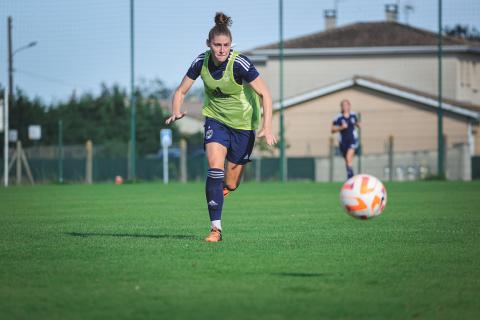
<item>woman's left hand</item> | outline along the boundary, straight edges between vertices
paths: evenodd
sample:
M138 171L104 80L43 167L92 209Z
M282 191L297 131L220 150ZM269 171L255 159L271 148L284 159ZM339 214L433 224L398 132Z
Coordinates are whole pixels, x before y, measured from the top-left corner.
M260 130L257 136L259 138L264 138L267 144L267 145L272 146L277 143L277 141L276 137L272 134L270 130L267 130L264 129Z

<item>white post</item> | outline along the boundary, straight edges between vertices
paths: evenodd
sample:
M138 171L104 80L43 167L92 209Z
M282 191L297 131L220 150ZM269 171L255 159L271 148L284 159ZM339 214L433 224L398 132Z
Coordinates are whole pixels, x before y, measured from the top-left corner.
M92 184L93 182L93 144L91 140L87 140L86 145L86 176L85 180L87 184Z
M473 127L471 122L469 122L467 132L467 139L468 149L471 157L472 156L473 156L475 152L475 137L473 133Z
M9 180L9 169L8 171L9 163L9 110L8 105L9 107L8 86L8 80L7 83L7 88L4 92L4 147L4 186L8 188Z
M163 180L164 184L168 184L169 180L168 159L168 145L165 145L162 147L163 151Z
M187 182L187 175L188 177L187 168L187 142L185 138L180 139L180 181L184 183Z
M168 159L168 147L171 146L172 142L172 130L170 129L161 129L160 132L160 141L163 153L163 178L164 184L168 184L169 180Z

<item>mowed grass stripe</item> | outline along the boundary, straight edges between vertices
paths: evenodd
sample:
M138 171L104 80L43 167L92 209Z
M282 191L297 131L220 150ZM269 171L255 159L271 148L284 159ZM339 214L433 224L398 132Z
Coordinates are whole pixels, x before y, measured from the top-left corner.
M0 190L0 318L49 319L121 319L136 318L203 319L211 317L226 319L409 319L477 319L480 315L477 299L480 289L479 272L480 183L442 182L418 182L414 183L387 183L388 203L386 211L381 217L367 221L354 220L343 213L338 200L339 184L291 183L246 183L226 199L223 219L224 243L208 244L201 241L208 230L208 218L202 184L187 184L85 185L14 187Z

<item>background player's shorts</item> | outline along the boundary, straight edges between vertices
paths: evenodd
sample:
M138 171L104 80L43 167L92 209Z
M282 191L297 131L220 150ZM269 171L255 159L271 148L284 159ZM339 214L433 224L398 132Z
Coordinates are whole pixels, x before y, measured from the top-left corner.
M350 149L357 150L359 145L358 142L359 141L350 141L352 142L340 143L339 148L341 153L343 157L345 157L348 150Z
M250 162L250 158L255 142L255 130L241 130L232 128L214 119L207 117L205 121L204 130L205 128L204 141L204 145L205 145L211 142L216 142L221 144L227 148L227 160L235 164L243 165Z

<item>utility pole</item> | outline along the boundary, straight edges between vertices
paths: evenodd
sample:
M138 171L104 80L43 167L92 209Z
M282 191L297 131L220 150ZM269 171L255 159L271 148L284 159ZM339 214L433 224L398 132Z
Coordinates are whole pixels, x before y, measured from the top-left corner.
M8 92L9 97L8 101L9 107L13 105L13 59L12 38L12 18L10 15L8 18L7 28L8 32L8 87L9 85Z
M7 30L8 52L7 54L8 58L8 76L7 87L5 94L6 98L5 109L5 144L4 149L5 161L8 165L8 145L9 139L8 140L9 130L9 113L14 107L15 102L14 97L14 91L13 74L14 70L13 65L13 56L20 51L30 48L37 45L37 41L33 41L25 45L13 50L12 39L12 18L10 15L7 19ZM20 141L22 136L21 132L21 128L22 120L21 114L19 114L18 123L18 138L16 138ZM8 166L5 169L4 185L8 187ZM21 161L18 158L17 161Z
M279 0L279 33L280 37L279 48L279 94L280 118L280 177L282 182L285 182L287 179L287 166L285 154L285 147L284 108L284 99L283 94L284 86L283 78L284 56L284 46L283 23L283 0Z
M19 52L37 45L38 41L33 41L25 45L13 50L12 39L12 18L10 15L8 18L7 33L8 31L8 86L9 106L11 111L15 106L15 100L14 95L15 91L13 77L14 70L13 63L13 56ZM22 113L19 111L18 118L17 128L18 132L18 138L20 141L23 135L22 126Z
M4 100L5 101L4 106L4 187L8 187L9 183L9 112L12 99L13 75L13 64L12 41L12 37L11 33L12 29L12 18L10 15L7 20L8 48L8 80L7 84L8 88L3 92L5 93Z
M8 107L9 103L8 94L8 89L4 91L4 145L4 187L8 187L9 183L9 112Z
M442 33L442 0L438 0L438 49L437 53L438 57L438 105L437 113L438 127L437 139L438 143L437 151L438 149L438 168L437 172L439 177L445 177L444 159L445 151L444 153L443 130L443 119L442 96L442 58L443 54Z
M130 94L130 107L131 111L130 120L130 169L129 171L130 175L129 179L134 180L136 177L136 107L135 94L134 71L134 0L130 0L130 83L131 87Z
M63 121L59 119L58 124L58 181L59 183L63 183L63 163L64 159L63 140Z

